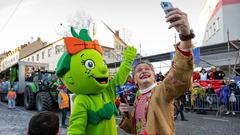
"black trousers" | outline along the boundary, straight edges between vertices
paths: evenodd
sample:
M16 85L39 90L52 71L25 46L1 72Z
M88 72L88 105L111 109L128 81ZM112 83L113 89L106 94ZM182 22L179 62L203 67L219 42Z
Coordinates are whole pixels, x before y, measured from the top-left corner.
M182 120L186 118L184 118L183 110L184 112L184 107L182 103L179 107L179 108L176 114L176 117L177 119L179 112Z
M65 108L60 110L61 112L62 121L62 125L67 125L65 123L67 114L68 108Z

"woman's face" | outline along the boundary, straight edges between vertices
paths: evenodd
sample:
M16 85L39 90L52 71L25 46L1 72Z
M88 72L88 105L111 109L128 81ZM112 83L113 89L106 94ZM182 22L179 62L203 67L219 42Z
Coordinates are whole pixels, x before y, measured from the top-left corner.
M151 66L145 63L143 63L138 65L137 66L135 69L135 73L134 78L135 84L136 82L139 86L146 85L150 85L154 83L155 81L155 77L153 69L150 67Z

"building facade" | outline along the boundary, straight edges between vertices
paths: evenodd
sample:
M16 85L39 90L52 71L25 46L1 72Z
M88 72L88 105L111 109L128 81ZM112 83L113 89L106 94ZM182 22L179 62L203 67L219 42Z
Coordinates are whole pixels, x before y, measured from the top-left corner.
M218 66L225 70L229 77L233 75L236 69L240 68L239 54L240 44L240 29L239 25L240 19L239 12L240 14L240 0L207 0L200 16L200 25L205 26L204 37L202 43L202 47L208 48L208 50L211 49L212 54L205 55L200 51L201 56L200 57L201 61L200 62L200 66L203 67Z
M18 62L19 58L20 51L20 47L16 48L15 50L6 52L6 53L1 54L0 59L0 71L2 71L10 67Z
M229 33L229 40L233 41L238 40L240 40L240 29L239 25L240 19L239 12L240 14L240 0L209 0L211 1L206 1L206 3L201 13L201 17L200 20L202 21L202 25L205 25L205 29L204 38L202 44L202 46L217 44L227 42L228 40L228 31Z
M59 60L65 50L64 42L63 38L61 38L41 48L30 54L26 56L21 58L20 61L24 61L40 63L48 63L49 65L49 70L56 70L58 60ZM102 46L103 50L103 56L106 63L112 62L113 60L111 53L113 49L114 48L106 47Z
M20 61L32 62L39 63L48 63L49 65L49 70L55 70L57 62L61 55L64 51L63 37L60 39L59 39L54 42L47 45L45 45L41 47L36 50L35 50L27 55L24 55L24 57L20 57ZM34 48L34 44L32 47ZM36 43L35 46L37 46Z

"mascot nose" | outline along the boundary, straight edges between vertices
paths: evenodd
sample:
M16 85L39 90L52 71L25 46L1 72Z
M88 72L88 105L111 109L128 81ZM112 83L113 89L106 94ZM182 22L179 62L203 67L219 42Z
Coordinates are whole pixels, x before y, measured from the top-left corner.
M100 72L103 74L104 74L108 71L107 70L106 66L101 66L100 68Z

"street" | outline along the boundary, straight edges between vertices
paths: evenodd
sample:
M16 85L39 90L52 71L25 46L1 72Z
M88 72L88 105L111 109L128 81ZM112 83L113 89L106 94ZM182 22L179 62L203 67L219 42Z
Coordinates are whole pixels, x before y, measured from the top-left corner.
M179 135L238 135L240 131L240 115L238 114L234 116L230 115L228 116L224 116L220 118L215 116L213 111L211 114L206 115L202 115L194 113L188 112L189 113L185 113L185 117L190 121L183 121L177 120L176 123L176 134ZM18 107L14 110L11 110L7 109L7 104L5 103L0 102L0 135L26 135L29 119L37 112L35 111L27 111L22 107ZM66 135L67 129L61 128L60 129L60 135ZM123 133L125 132L118 128L118 134L121 135L129 135L125 133ZM117 117L116 119L118 124L119 123L121 118ZM177 118L180 119L180 116Z

